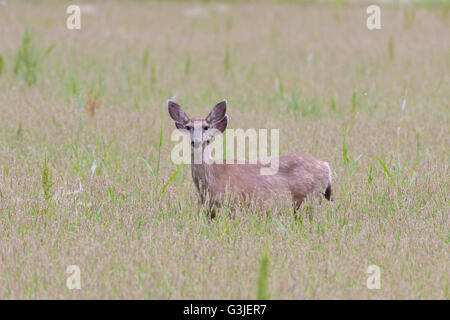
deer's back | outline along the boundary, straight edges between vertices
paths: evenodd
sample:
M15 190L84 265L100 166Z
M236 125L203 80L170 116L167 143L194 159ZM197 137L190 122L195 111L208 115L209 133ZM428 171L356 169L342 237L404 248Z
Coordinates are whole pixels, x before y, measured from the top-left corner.
M244 197L259 194L263 196L280 196L288 194L296 198L303 198L310 194L323 194L329 183L330 176L328 164L305 153L293 153L280 156L278 171L273 175L261 175L261 168L270 166L259 161L255 164L240 164L235 160L230 164L211 164L212 178L211 191L216 194L220 194L228 190L232 191Z

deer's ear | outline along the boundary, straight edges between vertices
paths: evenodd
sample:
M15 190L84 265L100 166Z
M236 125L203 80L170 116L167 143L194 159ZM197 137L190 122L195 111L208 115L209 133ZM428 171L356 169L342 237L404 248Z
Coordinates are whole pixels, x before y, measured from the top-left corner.
M228 121L228 117L225 113L225 116L219 121L211 125L212 128L222 133L224 132L227 126Z
M177 128L180 129L184 129L184 125L189 121L189 117L185 114L184 110L177 104L174 102L170 100L168 100L168 110L171 117L174 121Z
M226 113L226 107L227 103L226 100L222 100L224 101L219 102L212 110L206 118L205 120L211 124L212 125L213 125L217 122L219 122L225 117Z

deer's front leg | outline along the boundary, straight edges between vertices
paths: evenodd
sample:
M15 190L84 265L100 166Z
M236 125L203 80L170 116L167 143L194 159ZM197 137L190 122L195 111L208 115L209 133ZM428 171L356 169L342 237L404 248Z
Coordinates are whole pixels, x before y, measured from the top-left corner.
M206 201L205 196L202 192L201 192L199 192L201 205L203 206L205 203L205 199Z
M203 204L207 212L207 215L212 219L216 217L216 208L218 203L217 202L215 198L211 193L208 192L204 194L204 200Z
M215 201L213 201L211 196L207 191L207 190L201 188L197 188L199 193L201 205L206 210L207 214L210 218L215 218L216 214L215 213Z

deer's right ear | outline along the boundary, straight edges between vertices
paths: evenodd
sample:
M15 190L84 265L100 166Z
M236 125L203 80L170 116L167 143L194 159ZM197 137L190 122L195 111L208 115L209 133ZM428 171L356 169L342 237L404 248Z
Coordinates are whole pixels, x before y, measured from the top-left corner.
M168 105L168 110L171 117L174 121L177 128L180 129L184 129L187 122L189 122L189 118L185 113L183 109L177 104L174 102L170 100L169 99L167 103Z
M220 134L224 132L227 126L228 121L228 117L225 113L225 116L219 121L213 124L212 127L213 128L216 130L217 134Z
M215 106L206 118L205 120L211 124L212 124L216 123L220 121L224 118L226 114L226 110L227 104L226 100L224 100L215 105Z

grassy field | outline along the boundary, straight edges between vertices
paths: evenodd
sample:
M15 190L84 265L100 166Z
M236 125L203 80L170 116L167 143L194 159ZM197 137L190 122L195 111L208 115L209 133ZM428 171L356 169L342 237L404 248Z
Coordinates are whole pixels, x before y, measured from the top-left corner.
M0 7L0 298L5 299L124 299L257 299L449 299L450 223L449 215L450 109L450 27L449 6L381 6L381 30L369 31L366 27L366 4L303 4L248 3L82 2L81 30L66 29L66 1L9 1ZM172 122L167 112L166 100L174 96L190 115L204 117L218 100L228 99L229 128L280 128L280 152L304 151L329 162L333 170L334 203L324 201L314 207L312 218L295 219L291 209L283 203L276 208L219 210L217 219L209 220L200 207L188 164L181 167L170 162ZM381 271L381 290L369 290L366 286L368 265L378 265ZM68 265L80 266L81 290L69 290L66 286Z

